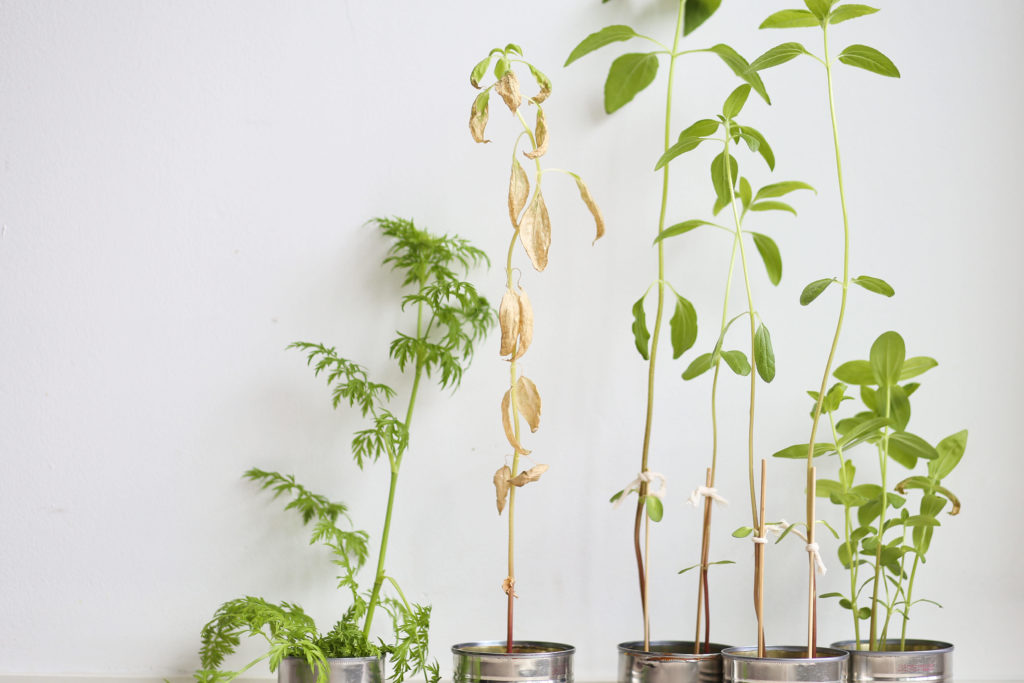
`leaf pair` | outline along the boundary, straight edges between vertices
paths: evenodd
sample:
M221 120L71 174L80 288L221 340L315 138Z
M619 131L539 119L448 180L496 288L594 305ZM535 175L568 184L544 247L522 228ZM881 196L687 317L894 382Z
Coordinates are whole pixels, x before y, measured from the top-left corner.
M508 499L511 486L520 487L532 482L538 481L542 474L547 471L549 465L539 464L519 473L514 478L510 467L506 465L498 469L492 479L496 489L496 502L498 513L502 513Z
M678 358L695 343L697 336L697 315L694 307L690 301L680 295L676 294L676 303L673 314L670 320L670 334L673 353L673 359ZM645 294L632 306L633 321L631 329L633 333L636 348L644 360L650 360L650 341L651 335L648 329L644 307Z
M503 396L501 404L502 423L508 442L518 453L526 455L531 452L524 448L518 438L513 424L519 425L515 415L522 415L525 419L530 428L531 432L536 432L539 427L539 423L541 412L541 400L535 384L525 376L520 376L514 385L507 390Z
M517 360L526 352L532 341L534 320L532 307L524 289L520 286L516 292L511 289L506 289L499 308L499 323L501 332L500 351L500 356L509 356L508 360Z

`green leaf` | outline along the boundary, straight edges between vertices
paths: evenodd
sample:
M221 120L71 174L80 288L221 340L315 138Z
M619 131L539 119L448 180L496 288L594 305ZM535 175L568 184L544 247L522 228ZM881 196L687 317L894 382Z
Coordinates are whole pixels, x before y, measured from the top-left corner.
M677 295L675 311L670 321L671 342L673 350L673 358L679 358L684 352L692 347L696 340L698 331L697 316L694 306L684 297Z
M894 423L896 431L901 431L905 430L911 416L911 408L908 396L901 386L896 385L889 389L890 407L890 415ZM880 389L879 394L883 393Z
M902 338L897 332L889 331L879 336L872 345L869 358L876 382L881 387L896 385L899 380L905 355L905 344Z
M641 37L631 27L624 25L611 25L589 35L580 42L571 52L564 65L566 66L589 53L612 43L631 39L635 37Z
M715 53L738 77L747 83L770 105L771 102L762 80L756 71L752 71L748 62L732 48L724 44L717 44L704 50Z
M684 36L688 35L702 24L717 11L721 3L721 0L688 0L685 5L684 18Z
M654 242L656 243L668 238L684 234L704 225L713 225L712 223L698 219L693 219L678 223L673 225L665 229L655 238Z
M724 151L714 158L711 164L711 176L716 195L721 202L726 205L729 203L731 194L730 189L730 179L726 170L725 162ZM729 159L731 168L731 179L735 182L738 178L738 163L735 158L729 155Z
M649 360L650 334L647 327L644 306L645 293L632 307L633 318L632 329L637 349L644 360Z
M709 562L708 565L709 567L715 565L722 565L735 564L735 561L725 560L721 560L719 561ZM696 568L698 568L702 565L696 564L679 571L678 574L682 574Z
M890 420L883 417L879 417L863 421L859 423L853 428L844 433L842 437L839 441L839 445L845 448L852 447L864 441L868 436L878 432L882 428L890 424Z
M739 185L739 197L744 208L748 207L752 200L752 189L749 182L745 177L741 177Z
M606 113L612 113L631 101L635 95L651 84L656 76L659 64L657 55L652 53L628 53L617 58L611 65L605 85L604 92L604 104Z
M834 493L836 494L840 494L844 492L843 488L840 482L834 480L824 479L817 479L815 485L815 492L817 497L823 497L827 498Z
M857 611L857 616L858 620L867 620L871 618L872 612L871 607L860 607Z
M780 253L778 247L774 241L766 235L755 232L751 232L756 247L763 260L768 273L769 280L774 285L778 285L781 279L782 273L782 262Z
M761 378L766 382L770 383L774 378L776 373L775 358L768 329L761 323L758 327L755 333L754 353L756 369Z
M742 351L735 350L724 351L720 354L729 367L737 374L743 376L749 375L751 369L746 356Z
M798 444L783 449L774 453L772 457L791 459L806 459L808 452L808 444ZM836 451L835 444L817 442L814 447L814 457L816 457Z
M652 495L647 495L645 498L646 511L649 518L654 522L659 522L662 520L664 511L661 499Z
M859 276L850 280L854 283L869 291L883 295L887 297L892 297L895 293L893 288L889 284L883 280L869 276Z
M815 188L808 184L800 181L784 181L777 183L767 185L758 190L754 198L754 200L780 197L797 190L805 189L810 190L816 193Z
M812 13L806 10L782 10L771 15L764 20L759 27L760 29L773 28L784 28L817 27L821 25L821 21L815 17Z
M757 130L749 126L737 126L738 129L745 139L753 138L757 143L756 150L751 149L761 155L770 169L774 171L775 161L774 152L763 135Z
M790 212L794 215L797 215L797 211L791 206L783 202L775 201L762 201L753 204L749 209L753 211L764 211L777 210Z
M501 56L495 64L494 73L495 78L500 80L505 74L509 70L510 66L508 59L505 56Z
M855 478L856 468L850 460L846 460L843 465L843 466L838 469L839 480L842 485L847 488L851 488ZM863 493L857 493L857 487L853 487L852 492L863 495Z
M719 121L712 119L702 119L695 122L681 132L679 136L680 140L690 137L706 137L715 134L721 125Z
M623 497L625 490L620 490L611 496L609 500L610 503L613 503Z
M802 54L811 54L800 43L792 42L787 42L771 48L752 62L750 68L754 71L764 70L787 62Z
M905 360L900 376L901 381L917 376L938 365L938 363L934 358L920 356L910 358Z
M682 379L689 380L694 378L702 374L711 368L713 364L712 362L713 356L711 353L705 353L694 359L682 374Z
M677 157L693 150L706 138L694 137L685 137L680 139L673 145L666 150L656 163L654 170L659 170L668 163Z
M938 458L929 463L929 476L936 481L941 481L958 465L965 451L968 435L968 430L962 430L956 433L946 437L939 442L936 447Z
M736 538L744 538L752 534L754 530L750 527L742 526L732 532L732 536Z
M890 457L909 469L913 469L916 465L918 458L929 460L936 460L939 456L937 450L920 437L908 432L897 432L889 435L889 446L888 453Z
M911 515L903 521L904 525L910 527L936 527L942 525L935 517L927 515Z
M485 59L481 60L473 69L471 73L471 84L476 88L480 88L479 82L485 75L492 59L492 55L488 55Z
M827 413L835 412L840 406L842 401L847 400L852 400L852 397L846 396L845 392L847 385L841 382L837 382L829 389L822 403L822 412ZM815 394L811 397L817 400L816 392L809 392Z
M831 284L835 281L834 278L826 278L814 281L805 286L800 295L800 304L805 306L809 304L814 300Z
M517 54L519 56L523 56L522 48L518 45L514 43L508 43L505 48L505 52L507 53L509 52Z
M867 70L884 76L898 78L900 77L900 72L890 59L877 50L865 45L856 44L846 47L838 56L838 60L845 64Z
M728 96L723 105L722 114L727 119L731 119L735 117L740 113L748 98L752 87L748 84L744 84L739 86Z
M820 20L823 21L827 18L832 2L831 0L804 0L805 4L812 14Z
M862 360L857 360L844 363L837 367L833 374L837 379L847 384L861 386L866 385L868 386L877 384L877 380L869 362Z
M879 10L875 8L860 4L850 4L836 7L831 13L829 20L829 24L835 24L852 19L878 12Z

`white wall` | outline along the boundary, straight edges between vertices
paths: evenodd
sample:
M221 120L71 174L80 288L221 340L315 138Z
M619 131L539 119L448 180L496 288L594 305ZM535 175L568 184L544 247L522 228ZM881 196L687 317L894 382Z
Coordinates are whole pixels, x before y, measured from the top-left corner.
M300 602L327 626L343 608L326 555L308 546L299 524L238 477L250 465L287 470L351 505L358 525L378 534L387 474L357 471L346 450L356 416L331 410L326 389L285 346L294 339L325 341L387 380L401 382L386 356L386 341L409 320L398 313L396 278L376 266L387 247L363 221L380 214L413 217L424 226L469 237L500 261L509 234L504 201L512 125L495 106L488 146L473 145L468 134L469 70L491 47L516 40L555 83L546 111L553 137L547 163L583 173L608 220L608 236L591 249L592 226L569 181L552 176L545 189L556 228L549 270L539 275L518 260L536 308L537 336L525 366L544 394L544 424L530 442L552 471L520 496L518 634L575 643L580 680L611 680L617 642L640 637L628 509L612 510L605 501L638 470L645 370L630 336L630 306L654 277L653 239L660 179L650 170L659 154L665 77L612 118L602 114L600 89L615 46L562 70L564 57L582 36L609 23L628 23L663 37L671 33L672 3L634 0L553 2L70 2L1 0L0 10L0 436L4 475L0 479L0 674L186 675L197 663L198 630L221 601L248 593ZM890 300L855 291L839 355L859 359L884 329L900 329L911 352L940 359L915 398L914 430L933 440L966 426L971 432L968 456L949 483L964 499L964 513L941 528L918 587L946 609L919 608L915 632L956 642L958 676L989 679L1017 675L1005 657L1020 631L1019 458L1021 291L1016 267L1024 244L1019 219L1023 104L1014 69L1024 56L1016 34L1024 16L1020 3L886 0L881 15L837 27L836 41L874 44L890 54L904 73L898 82L842 67L837 85L854 239L854 273L885 276L899 292ZM389 569L415 598L434 603L433 651L450 673L449 644L503 635L503 518L496 517L490 480L505 448L496 410L507 374L491 340L457 394L423 391L402 483ZM799 197L800 219L766 217L757 224L778 239L785 263L784 283L774 290L754 265L759 306L774 335L779 377L760 394L758 452L766 454L807 437L807 389L817 382L833 320L836 292L805 309L795 302L805 282L839 272L840 229L821 72L806 60L767 73L773 108L751 99L744 117L771 138L779 160L775 179L800 178L821 188L818 197ZM682 503L701 478L709 446L706 380L682 384L683 361L663 362L651 466L669 476L668 514L654 532L653 625L655 638L690 638L695 578L675 571L696 561L697 514ZM715 573L715 639L751 642L749 545L727 535L745 520L745 382L730 377L725 387L722 489L734 504L716 516L715 556L740 561ZM709 233L668 246L669 279L695 301L702 315L701 351L712 346L727 245ZM788 4L729 0L690 44L731 43L750 58L777 42L802 39L817 48L815 34L757 32L761 17ZM768 636L773 643L801 638L804 552L785 543L769 552ZM735 82L716 58L698 54L680 62L676 128L716 111ZM710 204L705 155L675 165L670 221L705 215ZM770 462L769 517L800 518L801 465ZM846 615L822 606L822 641L848 636ZM823 591L840 587L843 578L829 542ZM501 294L497 268L476 278L491 298ZM752 160L744 165L762 184L772 179Z

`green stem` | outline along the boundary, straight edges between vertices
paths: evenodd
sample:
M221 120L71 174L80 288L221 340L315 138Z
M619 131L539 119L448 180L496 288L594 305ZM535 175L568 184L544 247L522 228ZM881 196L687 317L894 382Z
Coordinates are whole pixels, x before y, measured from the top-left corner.
M649 357L646 408L642 451L641 472L647 472L653 418L655 370L660 332L664 309L665 288L664 281L664 243L660 239L657 244L658 278L656 314L652 333ZM647 492L647 482L641 482L634 525L634 549L637 561L643 617L644 649L649 650L650 634L648 599L648 587L646 579L646 567L649 560L649 544L645 538L641 552L640 526ZM675 65L682 29L686 0L679 1L672 52L669 58L669 65L664 124L664 152L671 146L671 114ZM669 189L669 164L663 166L662 189L658 227L658 236L664 231L666 218Z
M851 540L852 527L851 512L851 506L848 502L844 502L844 546L847 550L850 566L849 570L851 587L850 599L853 617L856 647L860 647L860 635L857 598L857 589L858 567L855 547ZM840 439L836 429L833 415L830 411L828 415L833 441L837 446L840 472L845 471L845 462L842 448L839 444ZM844 484L843 492L849 494L851 487Z
M902 623L900 643L900 650L905 651L907 624L909 620L909 613L912 603L912 594L914 581L920 558L919 554L915 551L915 557L908 583L903 623Z
M879 586L882 581L884 569L881 565L881 557L886 513L888 505L887 490L887 472L889 428L885 427L883 431L883 440L879 447L879 460L881 476L881 505L876 542L876 551L872 597L872 614L870 624L870 649L875 651L877 643L877 626L878 596ZM885 417L889 419L891 411L891 388L886 387Z
M391 470L387 505L373 588L367 606L367 610L363 628L363 633L365 637L369 636L375 609L380 599L380 591L385 578L385 571L384 567L390 532L395 495L397 487L399 472L404 453L399 451L390 458ZM417 358L415 373L406 413L405 425L407 432L410 427L423 369L422 359ZM422 301L418 304L417 313L417 337L421 338L423 334L423 305ZM421 282L420 293L422 294L423 286Z

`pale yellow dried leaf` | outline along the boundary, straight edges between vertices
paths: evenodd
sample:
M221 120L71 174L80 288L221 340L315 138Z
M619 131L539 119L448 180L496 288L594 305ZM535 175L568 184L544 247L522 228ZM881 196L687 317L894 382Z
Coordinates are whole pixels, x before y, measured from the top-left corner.
M594 242L601 238L605 232L605 224L600 209L594 201L586 185L581 179L577 177L576 182L582 199L594 218L596 225L596 235Z
M508 202L509 214L513 227L518 227L519 221L519 217L525 207L529 192L529 181L526 172L520 164L517 159L513 158L513 162L510 180Z
M494 475L493 480L496 490L496 502L499 515L502 513L507 501L511 483L511 469L506 465L497 470Z
M549 214L538 184L534 192L534 196L527 208L519 227L521 242L536 271L542 271L546 268L548 261L548 254L551 238L551 228Z
M548 146L548 132L543 110L538 106L535 131L535 140L536 148L531 151L525 152L525 156L531 159L536 159L546 153Z
M531 452L525 449L516 438L512 425L511 404L511 389L505 391L501 404L502 422L506 437L509 443L515 450L521 454L527 455Z
M550 81L541 83L541 88L539 93L531 98L531 101L539 105L549 97L552 91Z
M500 351L501 356L510 356L516 349L516 343L520 333L521 326L520 322L521 316L521 309L518 297L510 289L506 289L499 307L499 322L501 334Z
M505 74L494 86L495 90L502 98L511 111L515 113L521 104L522 100L520 90L518 78L513 70L509 70Z
M471 111L471 116L469 124L471 134L475 142L480 143L487 143L491 141L484 138L484 134L489 115L488 99L489 95L488 90L480 93L474 101Z
M532 343L534 320L532 306L524 289L520 287L517 293L517 298L519 313L519 338L516 352L515 359L522 357Z
M532 432L536 432L539 427L541 412L541 400L536 385L528 378L520 375L515 386L515 398L516 406L527 422Z
M517 598L519 596L514 592L514 588L515 580L511 577L507 577L502 584L502 590L506 595L510 595Z
M521 487L528 483L538 481L542 474L547 471L549 465L543 464L539 464L529 469L519 473L516 477L512 478L510 483L514 486Z

